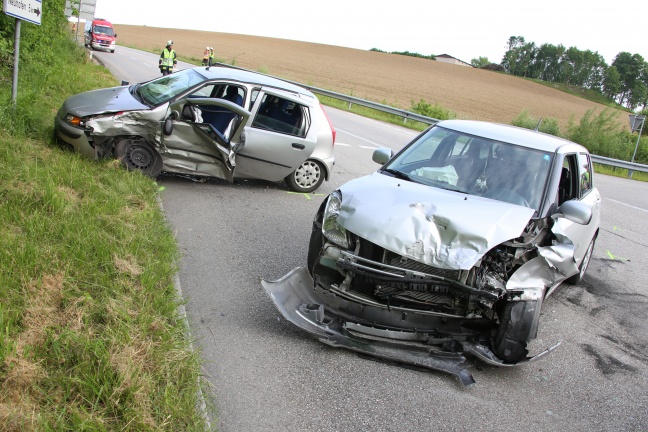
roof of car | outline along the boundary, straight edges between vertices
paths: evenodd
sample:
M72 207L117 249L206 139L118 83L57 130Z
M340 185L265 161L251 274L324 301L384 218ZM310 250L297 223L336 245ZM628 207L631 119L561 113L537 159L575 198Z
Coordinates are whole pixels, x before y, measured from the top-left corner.
M210 67L197 67L193 69L199 73L209 79L223 79L234 80L254 84L282 89L295 93L306 95L311 97L315 97L313 93L306 89L297 85L266 75L246 70L221 66L212 66Z
M465 120L444 120L435 125L460 132L504 142L549 152L556 152L560 147L570 146L577 146L577 151L584 152L589 152L586 148L571 141L548 134L532 130L509 125L479 121Z

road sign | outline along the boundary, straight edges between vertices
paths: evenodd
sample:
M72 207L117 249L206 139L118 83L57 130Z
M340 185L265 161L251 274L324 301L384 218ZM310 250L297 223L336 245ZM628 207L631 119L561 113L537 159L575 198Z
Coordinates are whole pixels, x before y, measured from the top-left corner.
M6 14L13 17L39 25L41 25L42 10L42 0L3 0L3 9Z

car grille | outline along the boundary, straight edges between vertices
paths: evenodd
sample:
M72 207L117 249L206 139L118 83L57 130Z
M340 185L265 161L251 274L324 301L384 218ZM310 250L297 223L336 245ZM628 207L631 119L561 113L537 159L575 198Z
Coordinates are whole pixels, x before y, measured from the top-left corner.
M443 269L424 264L414 260L406 258L385 249L383 263L387 264L407 270L415 271L437 276L456 281L460 280L460 270L453 270Z

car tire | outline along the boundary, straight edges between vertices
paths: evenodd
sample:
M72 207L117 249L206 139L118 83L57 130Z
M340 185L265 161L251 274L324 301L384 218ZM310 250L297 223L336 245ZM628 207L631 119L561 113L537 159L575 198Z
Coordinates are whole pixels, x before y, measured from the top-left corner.
M577 285L581 283L585 275L590 262L596 240L595 236L591 241L581 263L579 267L579 272L576 274L565 280L566 283L572 285Z
M540 313L541 301L509 301L504 304L500 316L500 320L496 335L493 344L492 349L497 356L506 363L514 364L524 359L528 354L527 343L536 336L538 321Z
M322 183L324 179L325 173L323 165L317 161L309 159L303 162L295 171L285 178L286 183L291 190L296 192L305 193L311 192L317 189Z
M113 53L116 51L114 50L109 51L112 53Z
M118 142L115 148L115 157L119 159L122 165L130 171L137 170L150 177L154 178L158 176L162 170L162 158L155 150L142 139L136 139L126 138Z

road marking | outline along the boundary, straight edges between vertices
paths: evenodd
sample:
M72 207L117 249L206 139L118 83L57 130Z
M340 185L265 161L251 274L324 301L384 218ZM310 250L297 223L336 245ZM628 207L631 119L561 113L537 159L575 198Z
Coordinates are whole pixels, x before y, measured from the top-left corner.
M352 146L349 144L342 143L338 142L335 142L335 146Z
M342 132L347 134L358 139L365 141L375 146L379 146L375 142L371 141L356 135L346 131L337 128L335 129L339 132Z
M288 191L287 194L301 195L305 196L308 200L312 200L311 196L322 196L325 194L309 193L303 193Z
M360 148L371 149L375 150L376 149L380 148L381 147L367 146L361 146L363 145L359 146Z
M613 254L608 250L606 250L606 252L609 258L612 260L629 261L629 259L620 257L618 257Z
M648 212L648 210L638 207L632 205L619 201L612 199L607 198L606 200L611 201L618 204L622 205L638 210L646 212Z

